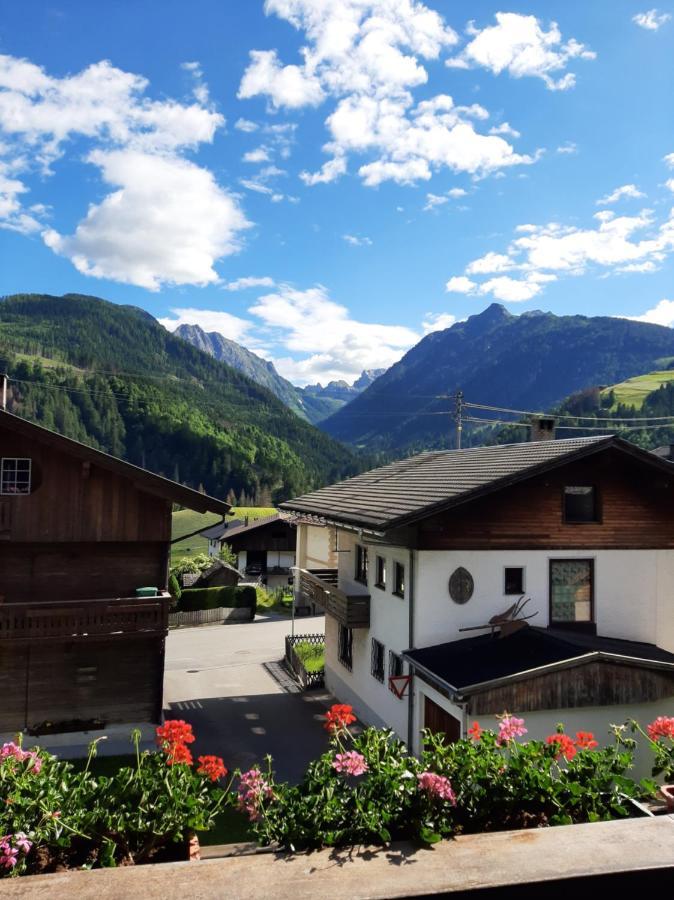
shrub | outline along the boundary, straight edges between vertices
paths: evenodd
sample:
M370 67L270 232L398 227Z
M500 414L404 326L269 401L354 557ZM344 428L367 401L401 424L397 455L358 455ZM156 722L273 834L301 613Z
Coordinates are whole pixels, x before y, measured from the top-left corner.
M306 641L301 641L294 645L294 650L304 667L308 673L315 673L323 671L325 666L325 644L313 644Z
M169 578L168 585L168 591L175 602L179 601L182 593L177 577L172 573Z
M170 574L178 578L185 574L198 574L211 566L214 561L207 555L202 553L190 558L188 557L183 558L170 568Z
M250 608L254 617L255 612L257 595L254 586L225 586L221 587L201 588L183 588L177 611L187 612L221 608Z

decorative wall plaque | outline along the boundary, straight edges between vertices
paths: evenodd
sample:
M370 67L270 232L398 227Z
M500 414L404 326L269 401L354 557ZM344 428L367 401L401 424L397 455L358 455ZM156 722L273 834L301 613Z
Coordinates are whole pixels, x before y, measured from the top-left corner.
M470 600L474 591L474 581L472 576L468 570L463 567L459 567L451 575L449 581L449 593L452 600L458 604L464 604Z

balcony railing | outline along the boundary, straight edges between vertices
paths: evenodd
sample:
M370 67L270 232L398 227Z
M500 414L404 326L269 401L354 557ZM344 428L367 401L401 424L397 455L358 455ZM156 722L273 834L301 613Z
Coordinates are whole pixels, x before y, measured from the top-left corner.
M78 639L96 636L139 634L167 634L169 595L163 594L153 598L123 598L70 601L11 603L0 605L0 642L9 640L44 641L67 638Z
M370 597L366 595L347 595L335 585L325 581L306 570L299 568L298 590L300 602L304 604L312 603L318 605L329 615L347 628L368 628L370 621Z

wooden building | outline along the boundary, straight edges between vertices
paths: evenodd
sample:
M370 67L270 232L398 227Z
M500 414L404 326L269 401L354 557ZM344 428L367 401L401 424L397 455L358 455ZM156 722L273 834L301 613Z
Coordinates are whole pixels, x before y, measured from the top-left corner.
M258 580L269 588L286 587L292 582L291 568L295 563L296 541L296 528L294 523L284 520L278 513L270 516L248 521L228 523L210 527L201 534L209 539L209 555L217 555L225 542L237 555L237 569L249 579Z
M0 734L23 730L33 734L88 730L123 723L159 722L161 716L165 642L168 618L167 580L170 554L172 504L177 503L200 512L216 512L225 517L231 506L0 410L0 697ZM137 596L138 588L157 588L158 596Z

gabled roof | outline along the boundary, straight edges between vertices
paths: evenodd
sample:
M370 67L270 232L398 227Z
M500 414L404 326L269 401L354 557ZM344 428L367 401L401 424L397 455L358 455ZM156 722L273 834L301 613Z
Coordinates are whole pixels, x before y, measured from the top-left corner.
M201 532L201 535L213 540L221 539L226 540L279 522L288 527L294 527L294 524L281 517L279 513L275 513L271 515L251 520L247 525L243 521L239 524L235 523L226 523L213 526Z
M457 695L466 696L506 679L510 680L540 674L547 669L565 664L581 665L599 659L611 660L649 668L666 668L674 671L674 655L652 644L630 641L555 629L525 627L507 637L485 635L457 640L429 647L407 651L404 656L454 691Z
M503 488L574 460L584 458L608 448L615 448L651 466L672 474L672 464L617 437L605 436L491 446L449 451L431 451L375 469L342 482L317 490L281 504L281 510L321 517L330 522L350 524L380 532L402 526Z
M8 412L0 409L0 428L5 428L26 438L40 443L114 473L133 482L139 490L164 498L198 512L215 512L224 516L230 511L231 505L115 457Z

